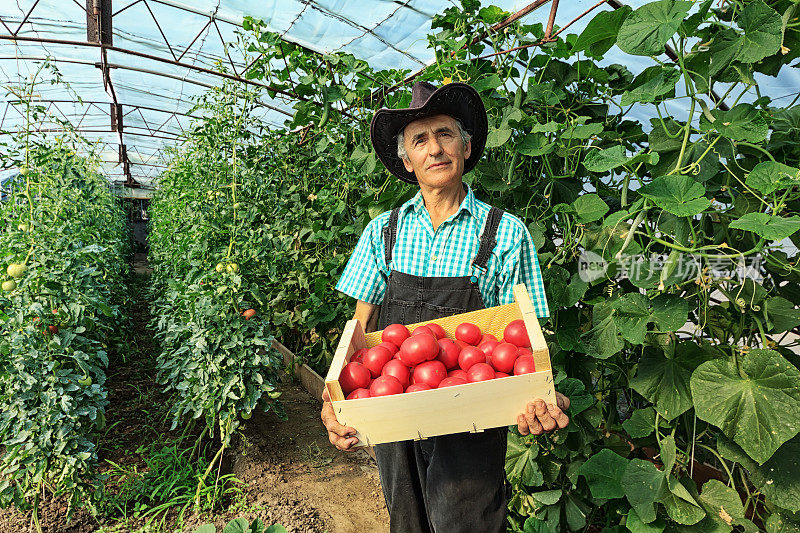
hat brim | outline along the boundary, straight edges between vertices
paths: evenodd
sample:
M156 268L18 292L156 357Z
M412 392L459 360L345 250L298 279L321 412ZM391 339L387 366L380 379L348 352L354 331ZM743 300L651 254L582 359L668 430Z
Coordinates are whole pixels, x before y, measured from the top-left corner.
M390 172L403 181L414 184L418 183L415 173L407 171L403 162L397 155L397 134L410 123L424 117L440 114L445 114L458 119L471 136L471 154L465 161L464 174L473 169L481 158L486 142L488 123L484 105L477 91L469 85L462 83L450 83L434 91L424 105L417 108L395 109L381 109L376 112L371 122L370 137L377 156Z

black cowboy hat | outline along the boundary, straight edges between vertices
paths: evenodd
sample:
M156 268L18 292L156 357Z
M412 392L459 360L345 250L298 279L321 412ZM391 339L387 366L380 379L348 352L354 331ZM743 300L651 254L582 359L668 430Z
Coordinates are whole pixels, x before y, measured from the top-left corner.
M469 85L462 83L451 83L438 88L427 82L416 82L412 88L412 97L410 107L402 109L391 109L383 108L376 111L371 123L370 133L371 141L378 157L390 172L402 180L417 185L417 179L414 173L407 171L402 161L397 155L397 136L410 122L425 117L443 113L459 120L465 129L471 136L471 156L465 160L464 174L475 168L485 147L488 128L487 115L482 101L477 91Z

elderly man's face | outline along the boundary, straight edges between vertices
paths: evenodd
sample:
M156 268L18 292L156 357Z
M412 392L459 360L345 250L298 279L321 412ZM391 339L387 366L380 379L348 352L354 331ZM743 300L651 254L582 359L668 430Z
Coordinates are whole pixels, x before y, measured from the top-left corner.
M471 143L463 144L455 119L447 115L442 114L416 120L406 126L404 132L404 144L409 158L403 160L406 170L414 172L421 186L425 186L437 188L449 185L455 182L460 182L463 174L465 162L471 152Z

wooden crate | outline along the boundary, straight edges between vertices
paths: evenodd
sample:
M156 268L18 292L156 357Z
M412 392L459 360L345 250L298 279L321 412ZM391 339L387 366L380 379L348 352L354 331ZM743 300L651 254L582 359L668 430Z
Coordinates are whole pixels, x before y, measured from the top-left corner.
M411 393L346 401L337 378L356 350L375 346L381 342L381 331L365 334L360 322L351 319L346 325L325 381L338 421L357 430L360 445L370 446L383 443L470 431L477 432L490 428L512 425L530 400L541 398L548 402L555 402L555 396L549 352L536 314L524 284L514 286L515 303L456 315L436 320L406 325L410 331L421 325L434 322L442 326L451 340L457 326L464 322L474 323L485 333L489 333L502 340L504 327L513 320L523 318L530 338L537 371L533 373Z

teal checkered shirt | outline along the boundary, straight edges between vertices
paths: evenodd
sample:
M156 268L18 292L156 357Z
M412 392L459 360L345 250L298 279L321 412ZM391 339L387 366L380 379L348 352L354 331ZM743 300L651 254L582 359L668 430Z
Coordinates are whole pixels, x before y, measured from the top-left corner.
M549 317L549 311L536 250L528 230L520 219L506 212L502 215L497 234L497 243L490 256L485 274L470 264L478 252L481 234L490 209L489 205L476 199L470 187L464 184L467 194L456 213L452 215L434 231L431 219L420 193L402 205L399 212L396 243L392 255L391 265L387 265L385 259L383 229L388 224L390 212L381 213L367 225L335 288L351 297L373 304L382 304L390 271L395 270L419 277L443 277L476 276L484 304L488 307L514 303L513 286L522 283L526 284L538 317Z

